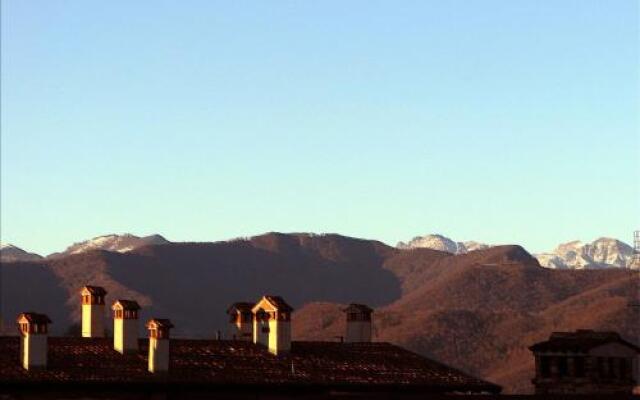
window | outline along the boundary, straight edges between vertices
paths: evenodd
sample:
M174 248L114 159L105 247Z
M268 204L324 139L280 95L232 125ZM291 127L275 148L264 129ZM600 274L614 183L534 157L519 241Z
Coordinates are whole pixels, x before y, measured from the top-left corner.
M608 361L608 377L611 378L615 378L616 376L616 367L615 363L616 359L613 357L609 357L607 361Z
M576 357L574 358L575 376L578 377L585 377L585 358L583 357Z
M620 361L620 378L626 380L630 379L631 377L631 359L625 358L621 358Z
M598 357L597 360L597 364L598 376L601 378L606 378L607 376L607 371L605 359L604 357Z
M566 357L558 357L558 374L560 377L564 377L568 376L568 358Z
M546 356L541 356L540 359L540 372L542 377L547 378L551 376L550 359L550 357Z

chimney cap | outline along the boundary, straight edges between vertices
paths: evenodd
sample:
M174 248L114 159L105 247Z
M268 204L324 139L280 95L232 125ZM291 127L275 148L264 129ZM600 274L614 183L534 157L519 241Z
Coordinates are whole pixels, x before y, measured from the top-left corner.
M34 312L24 312L18 315L17 322L22 323L26 322L36 324L48 324L52 322L49 317L45 314L41 314Z
M227 310L227 314L235 314L239 312L251 312L252 310L253 304L248 302L236 302L231 305Z
M344 312L360 312L366 314L371 314L374 310L368 306L364 304L354 303L352 303L342 310Z
M103 287L99 286L98 286L87 285L82 288L81 293L81 294L85 295L88 291L88 294L93 295L106 296L107 292Z
M134 300L130 300L118 299L113 303L112 308L114 310L118 309L127 310L137 310L141 309L140 305Z
M174 326L169 319L155 318L155 317L151 319L146 323L146 327L149 329L166 329L173 328Z
M262 308L262 304L267 303L272 307L272 311L290 312L294 310L281 296L265 295L252 307L252 312L256 312Z

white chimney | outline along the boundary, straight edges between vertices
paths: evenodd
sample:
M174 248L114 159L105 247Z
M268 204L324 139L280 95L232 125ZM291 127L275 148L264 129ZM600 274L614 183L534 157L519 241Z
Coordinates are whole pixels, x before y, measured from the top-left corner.
M289 352L291 348L291 315L293 308L286 303L280 296L263 296L261 300L252 308L253 318L253 343L265 345L272 354L279 355Z
M104 288L97 286L84 286L81 291L82 301L82 337L105 337L104 327L105 297L107 293Z
M345 341L350 343L357 342L371 342L372 336L372 318L371 318L373 310L369 307L365 305L352 303L348 307L342 310L346 313L347 325Z
M169 330L174 327L168 319L163 319L153 318L147 322L146 326L149 331L149 343L148 366L149 372L158 373L168 372L169 368L170 352Z
M253 324L252 303L238 302L231 305L227 311L229 318L229 337L233 340L238 340L251 341L253 337Z
M129 353L134 353L138 351L138 312L141 308L136 301L130 300L117 300L112 306L114 322L114 349L122 354Z
M44 369L47 365L47 345L48 325L52 321L45 315L32 312L24 312L18 316L17 321L21 335L20 348L20 358L23 368L27 370L36 369Z

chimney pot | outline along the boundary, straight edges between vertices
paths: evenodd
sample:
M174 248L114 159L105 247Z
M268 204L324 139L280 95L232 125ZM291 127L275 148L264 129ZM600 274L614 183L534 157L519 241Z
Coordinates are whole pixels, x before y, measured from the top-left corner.
M82 337L105 337L104 327L105 299L107 293L104 287L87 285L80 290L82 305Z
M348 307L342 310L346 313L347 327L345 341L349 343L358 342L371 342L372 336L372 317L373 309L363 304L352 303Z
M227 309L227 313L229 316L229 337L234 340L251 341L253 338L253 317L252 310L253 304L246 302L236 302Z
M47 364L47 345L48 325L52 321L44 314L40 314L33 312L24 312L18 315L17 321L21 335L20 342L20 357L23 368L27 370L34 369L46 368Z
M125 300L119 299L112 304L114 323L114 349L122 354L129 353L134 353L138 351L138 315L141 308L137 302L133 300Z
M253 339L254 343L261 344L267 347L270 352L275 355L280 355L289 352L291 348L291 315L293 308L286 303L282 297L266 295L257 303L252 307L253 319Z
M149 331L149 343L148 366L149 372L156 373L161 373L169 371L169 343L169 330L175 326L167 319L153 318L147 322L146 326Z

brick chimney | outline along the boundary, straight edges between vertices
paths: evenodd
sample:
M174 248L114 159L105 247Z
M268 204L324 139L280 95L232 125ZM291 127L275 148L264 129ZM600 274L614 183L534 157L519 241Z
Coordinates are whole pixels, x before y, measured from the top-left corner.
M352 303L348 307L342 310L346 313L347 325L345 342L351 343L356 342L371 342L372 336L372 318L371 318L373 310L369 307L363 304Z
M140 307L136 301L130 300L117 300L112 306L114 322L114 349L122 354L129 353L134 353L138 351L138 314Z
M167 319L163 319L153 318L147 322L146 326L149 331L149 343L148 366L149 372L158 373L168 372L169 368L169 350L169 332L170 328L173 328L173 324Z
M272 354L279 355L289 352L291 347L291 315L293 308L286 303L282 297L276 296L263 296L261 300L252 307L253 319L253 343L265 345Z
M253 338L253 319L252 308L253 304L246 302L238 302L233 304L228 308L227 313L229 316L229 337L233 340L240 340L251 341Z
M20 360L24 369L28 370L37 369L44 369L47 365L47 346L48 324L52 322L46 315L33 312L24 312L18 316L17 321L21 335L20 342Z
M105 302L105 297L107 293L104 288L97 286L84 286L80 292L82 299L82 337L105 337L104 324Z

